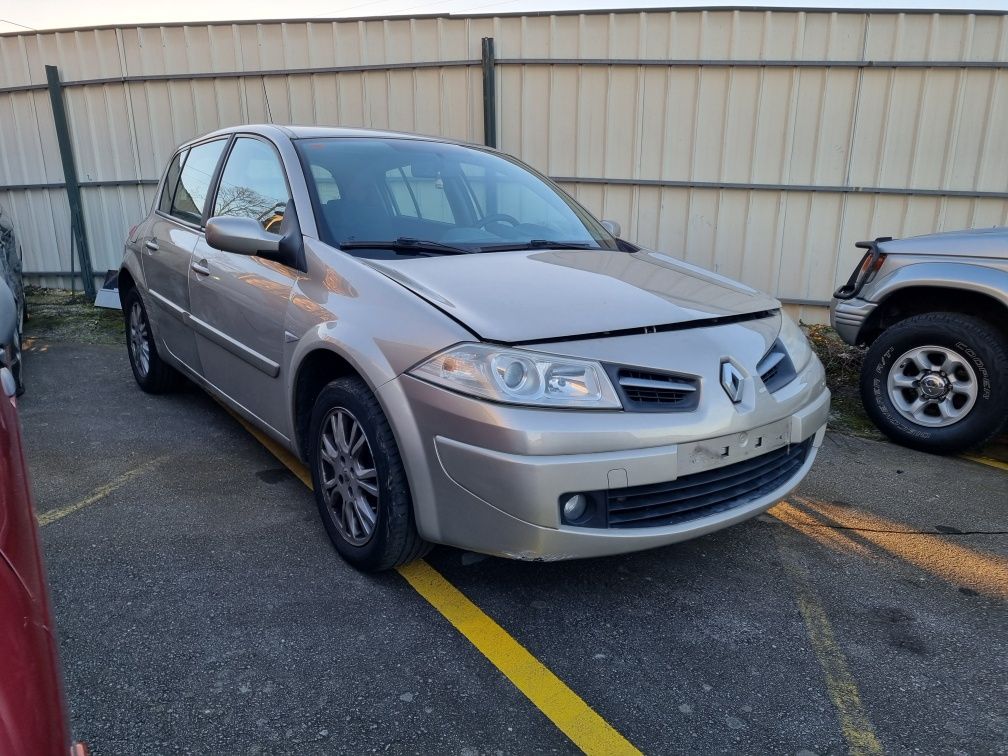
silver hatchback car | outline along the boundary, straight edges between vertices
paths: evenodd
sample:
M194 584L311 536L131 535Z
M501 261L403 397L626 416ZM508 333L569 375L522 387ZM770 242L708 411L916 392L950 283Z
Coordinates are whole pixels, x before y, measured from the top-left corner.
M619 239L617 224L598 221L554 184L512 158L491 149L396 133L309 127L243 126L213 133L182 146L170 161L150 215L129 233L119 281L133 374L144 391L165 392L184 373L308 464L322 521L340 554L359 568L378 571L416 559L434 542L520 559L551 560L605 555L659 546L706 533L752 517L787 495L809 471L824 434L830 399L822 366L779 302L741 284Z

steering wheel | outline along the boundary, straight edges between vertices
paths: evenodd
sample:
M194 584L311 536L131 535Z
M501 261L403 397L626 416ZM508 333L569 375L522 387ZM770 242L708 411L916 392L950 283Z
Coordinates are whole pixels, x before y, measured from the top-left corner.
M501 213L497 213L486 216L475 223L477 227L485 228L489 223L496 222L505 222L515 226L519 225L520 223L517 219L509 215Z

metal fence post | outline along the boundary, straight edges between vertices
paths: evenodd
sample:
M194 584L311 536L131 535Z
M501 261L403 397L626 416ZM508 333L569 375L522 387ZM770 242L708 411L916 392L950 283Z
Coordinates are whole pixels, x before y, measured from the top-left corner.
M71 214L71 231L79 257L84 289L88 299L95 300L96 291L84 218L80 187L74 159L61 83L57 66L46 65L45 70L63 171L65 186Z
M483 102L484 130L484 143L493 148L497 148L496 109L495 82L495 64L494 41L493 37L484 37L482 41Z

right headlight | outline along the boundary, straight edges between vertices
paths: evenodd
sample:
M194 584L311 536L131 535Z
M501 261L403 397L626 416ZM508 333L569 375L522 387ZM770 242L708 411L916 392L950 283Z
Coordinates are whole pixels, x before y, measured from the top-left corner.
M596 362L483 344L461 344L435 355L409 371L411 375L458 392L486 399L513 404L567 408L600 409L618 409L622 406L602 366Z
M789 356L796 371L800 371L807 365L812 353L811 347L803 331L790 317L782 312L781 316L782 322L779 337Z

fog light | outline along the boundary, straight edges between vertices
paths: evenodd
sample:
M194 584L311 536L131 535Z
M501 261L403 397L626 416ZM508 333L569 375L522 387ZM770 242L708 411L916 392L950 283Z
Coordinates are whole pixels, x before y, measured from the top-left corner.
M575 494L566 500L563 505L563 511L564 519L569 522L575 521L583 516L587 508L587 498L582 494Z

